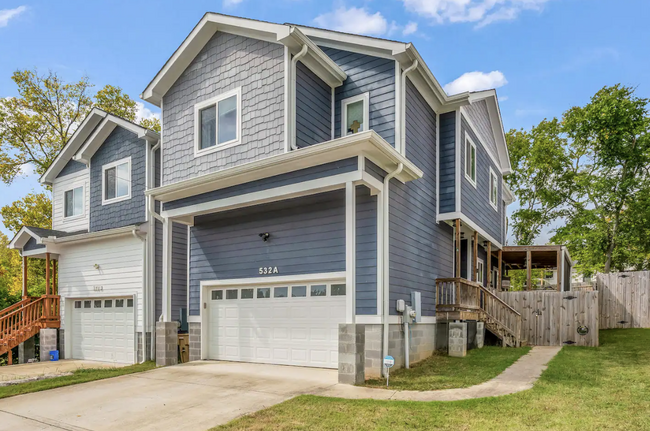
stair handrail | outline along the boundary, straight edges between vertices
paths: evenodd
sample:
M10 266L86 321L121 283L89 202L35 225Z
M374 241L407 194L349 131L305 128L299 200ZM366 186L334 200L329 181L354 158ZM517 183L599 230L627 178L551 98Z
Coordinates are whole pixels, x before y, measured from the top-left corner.
M52 319L59 319L59 303L60 297L57 295L44 295L28 303L23 307L16 309L0 318L0 342L6 342L6 339L10 337L25 327L40 321Z
M39 297L25 297L18 302L12 305L1 310L0 311L0 317L2 317L7 314L8 314L18 308L20 308L38 298Z
M484 292L492 300L501 307L505 314L502 314L506 321L499 316L487 309L487 305L488 301L487 298L482 301L481 306L482 311L492 319L496 321L501 327L515 337L515 342L518 347L521 343L521 323L522 321L521 314L511 306L488 289L483 286L480 286L481 292ZM508 312L511 316L505 316ZM512 317L514 317L514 322L512 321Z

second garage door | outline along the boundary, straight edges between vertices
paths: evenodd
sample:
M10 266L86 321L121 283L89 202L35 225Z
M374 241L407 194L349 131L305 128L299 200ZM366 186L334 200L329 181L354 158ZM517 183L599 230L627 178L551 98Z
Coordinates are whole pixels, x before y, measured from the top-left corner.
M338 368L338 325L345 322L346 298L346 284L328 283L302 285L234 288L217 288L208 290L209 314L209 332L208 355L211 359L331 368Z
M75 300L72 312L72 358L78 359L125 363L134 363L134 306L132 298L92 298L94 299Z

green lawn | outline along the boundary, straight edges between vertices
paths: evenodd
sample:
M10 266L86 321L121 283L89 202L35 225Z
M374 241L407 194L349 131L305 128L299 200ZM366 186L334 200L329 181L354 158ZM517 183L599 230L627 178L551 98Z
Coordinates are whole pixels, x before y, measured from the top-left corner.
M533 389L509 396L454 402L402 402L334 399L312 396L302 396L227 424L217 430L477 430L650 430L650 330L644 329L600 331L600 348L565 347L551 362Z
M18 395L30 393L72 385L124 375L146 371L156 367L155 362L147 362L120 368L80 369L75 371L72 375L57 377L41 380L0 387L0 399Z
M390 388L401 390L435 390L467 387L485 382L497 376L522 356L530 351L530 347L514 348L506 348L491 346L487 346L483 348L471 350L465 358L457 358L436 354L429 358L414 365L409 369L399 369L390 374ZM386 388L386 382L384 378L375 380L368 380L365 386Z

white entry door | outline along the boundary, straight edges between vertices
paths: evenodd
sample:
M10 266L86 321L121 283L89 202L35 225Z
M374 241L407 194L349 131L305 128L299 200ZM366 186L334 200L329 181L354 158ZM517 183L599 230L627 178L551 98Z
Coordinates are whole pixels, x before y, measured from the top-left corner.
M75 300L72 312L72 358L123 363L134 363L134 306L132 298L93 298L91 299Z
M210 359L329 368L338 368L338 325L345 322L346 298L346 285L337 283L316 283L300 285L208 289L209 316L208 355Z

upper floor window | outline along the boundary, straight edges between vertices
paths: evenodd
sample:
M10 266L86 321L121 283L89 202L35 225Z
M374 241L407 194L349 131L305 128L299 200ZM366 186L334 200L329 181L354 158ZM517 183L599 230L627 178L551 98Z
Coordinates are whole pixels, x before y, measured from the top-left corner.
M239 88L233 90L195 105L195 156L201 155L239 144L240 136L241 114L241 92Z
M489 186L490 196L490 203L494 209L498 211L497 200L498 202L498 186L497 177L495 173L490 166L489 174L490 172L490 182Z
M83 187L84 186L65 191L64 196L64 218L69 218L83 215L84 211L84 198Z
M126 200L131 198L131 159L130 157L107 164L103 166L103 195L102 204L108 204L121 201Z
M465 145L465 176L470 182L476 188L476 161L477 155L476 146L470 138L466 136Z
M369 118L369 93L365 93L345 99L341 101L341 113L342 117L341 126L342 127L341 136L346 136L352 134L369 130L368 126Z

